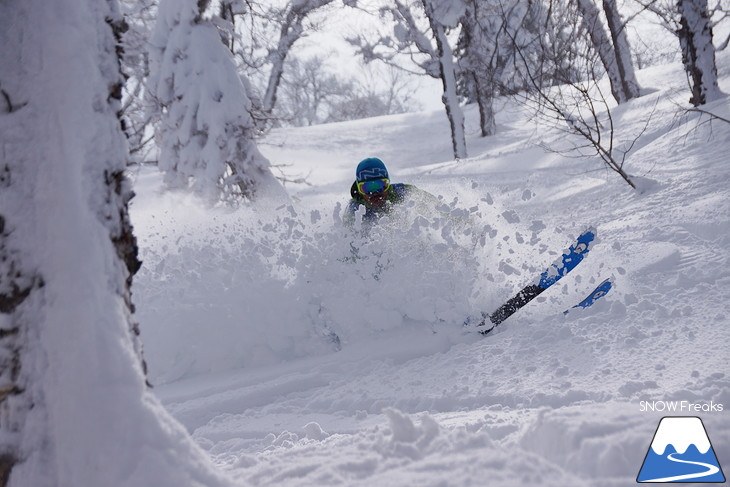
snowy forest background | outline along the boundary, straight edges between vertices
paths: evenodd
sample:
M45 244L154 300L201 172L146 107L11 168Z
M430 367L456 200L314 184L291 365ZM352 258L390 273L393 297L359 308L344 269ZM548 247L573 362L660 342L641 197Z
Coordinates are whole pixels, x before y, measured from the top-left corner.
M162 404L151 386L141 340L134 277L141 269L138 242L128 211L134 193L129 174L155 166L169 194L192 194L201 212L251 210L270 217L252 250L262 255L260 273L288 279L287 259L296 260L311 245L339 253L330 232L303 239L292 206L316 180L292 163L305 152L278 159L264 157L288 146L296 128L412 112L441 104L446 122L437 136L449 150L445 161L464 165L507 126L498 119L507 102L521 108L529 121L564 135L560 142L543 147L557 155L593 159L633 192L652 186L626 169L627 156L647 145L653 123L692 117L700 128L725 134L728 122L727 99L718 76L718 59L727 59L730 6L727 1L689 0L478 0L364 1L360 0L222 1L11 0L0 3L0 318L0 485L26 486L117 485L238 485L247 482L244 474L237 481L212 464L211 457ZM628 133L618 121L628 103L652 94L639 83L638 70L679 62L685 79L681 101L667 108L658 101L641 107L650 116L633 120ZM417 450L405 454L395 446L383 447L392 459L429 454L439 426L427 415L417 428L397 410L386 410L395 439ZM316 287L332 276L316 270L324 252L309 255L295 265ZM332 352L297 327L292 337L302 339L300 357ZM473 440L477 448L490 446L456 432L440 441L459 454ZM172 366L155 379L172 382L203 372L190 365L183 373ZM289 353L275 335L288 333L286 315L271 333L269 348ZM438 227L452 250L466 248L447 223ZM316 422L307 424L304 437L317 442L328 437ZM465 306L437 316L442 321L458 323ZM456 285L442 296L446 300L470 292ZM525 466L507 459L500 466L515 474ZM246 358L260 366L277 358L274 354ZM360 158L376 154L352 153L346 163L349 171ZM421 476L407 471L396 483L406 485ZM239 454L235 466L245 470L251 458ZM555 485L569 485L577 480L562 473ZM718 182L727 181L727 172L712 166ZM444 246L424 250L435 262ZM468 134L468 115L473 113L477 130ZM357 129L378 131L378 119ZM451 203L446 211L459 218L459 204ZM418 302L409 316L426 315ZM358 470L378 467L352 464L354 479ZM322 219L320 212L311 212L312 226ZM297 442L283 434L271 442ZM260 475L275 485L277 473ZM449 272L468 273L466 267L453 266ZM517 272L508 266L498 270L509 276ZM552 436L533 431L538 440Z

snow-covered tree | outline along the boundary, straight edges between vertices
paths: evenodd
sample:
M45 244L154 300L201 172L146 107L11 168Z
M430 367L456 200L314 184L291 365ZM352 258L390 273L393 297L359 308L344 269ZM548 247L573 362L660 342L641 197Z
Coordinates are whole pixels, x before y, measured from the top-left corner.
M641 89L636 77L632 60L632 51L628 39L626 29L626 25L621 16L616 0L603 0L603 9L611 35L614 53L624 93L627 99L632 99L641 96Z
M598 54L610 82L612 95L618 103L622 103L632 98L639 96L640 91L634 75L631 63L630 51L626 37L623 33L623 26L614 0L608 0L604 2L605 12L608 16L611 33L616 44L612 42L607 33L600 17L600 10L593 0L575 0L577 9L580 13L585 24L585 30L591 41L594 51Z
M467 0L457 51L459 57L460 79L460 94L469 100L477 103L479 108L481 136L495 135L496 131L496 125L493 101L498 88L495 81L499 77L498 72L503 65L499 61L498 57L499 37L499 30L502 25L500 11L488 2L483 3L476 0Z
M157 8L157 0L121 0L121 6L124 19L121 45L123 72L126 78L122 109L130 151L131 160L135 163L149 162L156 157L154 142L154 125L158 111L154 109L155 102L148 89L149 67L149 58L147 44L154 24Z
M0 3L0 60L3 101L0 110L0 485L18 487L99 486L221 486L230 484L218 475L204 454L170 416L146 386L130 292L131 279L140 264L126 206L133 193L124 174L128 155L119 115L122 82L117 41L123 28L119 7L114 0L8 0Z
M636 142L646 129L646 125L628 138L619 138L610 106L599 82L603 76L605 58L595 52L597 32L592 34L586 25L590 17L579 8L552 11L544 17L543 32L535 36L533 44L526 46L514 41L516 56L520 65L517 70L523 75L527 89L515 94L515 98L534 110L534 120L564 132L567 136L551 147L545 146L546 149L575 156L601 160L606 167L620 176L631 188L636 187L624 166L628 155L633 149ZM608 41L603 31L603 43ZM570 7L570 2L562 5ZM647 126L650 121L650 116L646 121ZM612 91L616 86L612 83Z
M677 10L680 17L677 32L681 47L683 63L689 80L692 93L690 103L696 107L720 98L724 94L719 90L713 40L712 23L710 19L707 0L677 0Z
M350 77L337 66L333 68L322 55L304 59L293 57L288 60L280 91L280 98L274 113L275 123L286 122L295 126L344 121L404 112L414 105L411 96L413 92L412 86L400 70L394 68L378 69L372 64L365 65L358 77Z
M457 27L467 8L462 0L415 0L409 1L395 0L381 7L379 11L382 18L391 17L395 23L392 34L380 37L373 43L362 35L351 37L347 40L357 48L359 53L366 62L378 60L397 65L393 60L397 55L404 55L410 58L424 74L441 80L443 87L442 99L450 125L453 153L455 158L465 158L467 154L464 129L464 117L457 92L457 68L452 47L447 32L451 28Z
M222 0L219 4L219 17L223 22L218 22L218 27L223 27L222 35L225 44L234 55L240 72L245 73L253 84L254 92L250 92L249 96L254 104L252 113L259 129L264 130L276 123L278 102L278 98L288 63L296 44L311 33L320 29L326 24L329 13L334 11L335 0L282 0L273 2L265 0ZM344 6L355 5L355 1L343 1Z
M654 0L646 5L647 9L659 16L665 28L678 37L682 59L692 94L689 102L696 107L715 100L725 95L719 89L717 79L717 71L715 57L716 49L713 40L713 31L712 12L722 13L719 2L713 11L708 10L708 0ZM718 21L722 20L725 16L720 15Z
M165 180L169 186L176 188L188 188L212 201L269 196L283 197L285 192L271 172L269 162L257 149L254 139L256 129L249 111L251 107L246 81L238 75L231 53L222 42L218 31L212 23L204 18L196 0L163 0L159 7L158 19L150 42L152 62L151 87L161 108L161 122L158 128L160 151L159 168L165 172Z
M528 50L534 37L535 19L540 10L540 4L518 0L466 0L466 11L461 22L461 29L457 53L459 59L460 83L460 95L478 104L480 115L480 125L482 137L496 134L496 128L493 99L500 93L511 92L518 88L515 83L516 66L514 62L515 45L519 44L524 51Z
M275 48L269 52L271 67L269 78L263 98L263 109L265 113L271 114L275 106L277 93L284 70L286 58L295 42L301 38L305 31L304 23L312 12L332 3L335 0L292 0L282 9L277 12L280 19L280 30L278 42Z
M442 100L450 124L453 154L456 159L467 158L467 152L464 128L464 115L459 103L459 98L457 93L456 72L455 62L452 48L446 32L448 27L456 27L463 16L465 11L465 6L462 0L422 0L424 10L428 19L433 37L436 46L435 55L443 88Z

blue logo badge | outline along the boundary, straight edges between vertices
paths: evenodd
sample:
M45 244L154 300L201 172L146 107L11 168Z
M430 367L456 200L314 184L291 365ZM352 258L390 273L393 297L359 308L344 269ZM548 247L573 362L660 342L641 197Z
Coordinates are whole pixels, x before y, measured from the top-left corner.
M725 478L700 417L664 417L660 421L637 478L638 483L674 482L679 483L720 483L725 482Z
M372 179L384 178L388 178L388 173L386 169L378 167L372 167L368 168L364 168L359 171L357 178L360 181L364 181Z

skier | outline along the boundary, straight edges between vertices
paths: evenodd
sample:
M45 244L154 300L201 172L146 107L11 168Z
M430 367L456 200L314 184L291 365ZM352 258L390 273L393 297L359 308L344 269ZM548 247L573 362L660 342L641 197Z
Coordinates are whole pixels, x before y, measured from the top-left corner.
M439 204L438 199L413 185L400 183L391 184L388 171L384 163L379 158L372 157L362 160L358 165L356 171L356 181L351 185L350 193L352 198L347 206L344 217L344 223L349 226L354 223L357 211L361 205L365 207L365 213L363 217L363 222L369 224L375 223L378 219L392 210L394 206L402 203L410 198L416 197L429 202L435 206Z

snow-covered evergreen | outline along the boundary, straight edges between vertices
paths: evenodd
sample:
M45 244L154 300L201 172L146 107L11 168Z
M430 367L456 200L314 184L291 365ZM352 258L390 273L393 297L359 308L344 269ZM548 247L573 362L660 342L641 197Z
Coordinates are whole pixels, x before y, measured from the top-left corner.
M254 140L255 126L250 114L251 104L244 85L247 81L238 75L230 52L221 41L220 35L212 23L204 19L195 0L178 1L168 0L160 4L156 27L150 40L152 63L151 85L161 111L159 130L160 149L159 166L166 174L166 182L170 187L190 189L212 202L241 198L270 197L281 198L285 196L283 189L271 172L269 162L260 153Z

